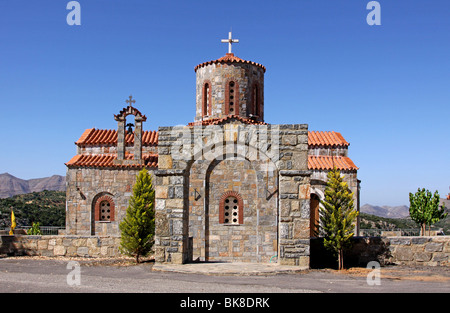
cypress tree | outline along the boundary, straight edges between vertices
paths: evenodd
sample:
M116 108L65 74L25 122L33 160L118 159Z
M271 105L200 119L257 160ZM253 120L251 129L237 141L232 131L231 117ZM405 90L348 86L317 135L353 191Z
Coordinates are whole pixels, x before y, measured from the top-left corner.
M359 213L354 208L353 195L350 191L347 183L343 181L343 178L335 167L328 174L328 179L327 186L325 190L325 200L321 201L322 206L320 209L320 226L325 237L324 242L325 247L337 254L338 260L338 270L343 269L343 255L344 249L350 247L350 240L353 235L354 224Z
M123 254L137 258L135 262L140 263L139 257L148 255L154 243L155 223L155 215L154 211L155 193L152 183L152 178L149 172L144 167L139 173L135 184L133 187L133 193L129 201L129 205L126 212L126 216L119 226L121 233L121 241L119 249Z

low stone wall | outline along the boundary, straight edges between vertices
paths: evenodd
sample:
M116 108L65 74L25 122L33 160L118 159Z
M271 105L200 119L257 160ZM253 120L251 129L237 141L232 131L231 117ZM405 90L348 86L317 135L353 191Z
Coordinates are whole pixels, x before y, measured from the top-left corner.
M50 256L85 257L118 257L120 254L118 247L120 243L120 237L102 236L77 236L45 235L40 236L28 235L16 235L12 236L6 235L0 236L0 254L5 254L11 256L29 255L34 256Z
M434 236L432 237L388 237L391 255L390 261L396 264L407 265L445 266L450 266L450 236Z
M437 236L425 237L420 236L416 237L356 237L352 238L352 248L344 253L344 263L346 267L361 266L365 267L371 261L376 261L383 265L391 264L413 266L450 266L450 236ZM336 267L337 262L335 257L327 250L323 246L323 238L311 238L311 256L310 263L312 268Z
M450 266L450 236L443 236L421 237L352 237L352 248L345 253L344 262L346 267L361 266L366 267L370 261L377 261L383 265L392 264L414 266ZM43 256L92 257L117 257L121 256L119 251L120 237L106 236L76 236L46 235L42 236L22 235L0 235L0 255L18 256L22 255ZM310 262L311 268L335 267L337 262L335 257L323 247L323 238L311 238L310 243Z

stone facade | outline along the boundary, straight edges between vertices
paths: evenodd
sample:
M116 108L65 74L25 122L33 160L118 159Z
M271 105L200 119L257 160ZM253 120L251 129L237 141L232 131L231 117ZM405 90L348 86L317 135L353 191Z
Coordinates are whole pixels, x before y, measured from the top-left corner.
M161 262L187 262L195 259L207 261L212 260L258 262L267 262L272 257L278 255L282 264L308 266L309 244L309 208L310 172L307 168L308 134L307 125L248 125L235 121L221 125L174 127L159 127L159 169L154 173L157 177L156 198L156 261ZM243 197L242 224L220 224L220 201L226 192L233 192Z
M66 229L65 231L67 235L82 235L86 236L91 235L105 236L110 235L120 235L118 226L120 221L124 218L128 204L129 199L132 194L132 188L135 182L139 169L113 169L91 168L68 168L66 176ZM101 197L107 195L113 199L114 207L113 220L103 221L95 218L96 212L95 208L98 201ZM151 169L149 173L154 173Z
M323 197L327 171L333 167L328 158L334 155L348 173L347 178L352 189L358 192L356 173L357 168L347 156L348 144L340 135L323 134L324 141L311 138L307 124L270 125L264 122L264 76L266 69L260 64L241 59L229 53L218 60L202 63L196 67L196 112L195 121L185 126L159 127L158 132L144 132L141 125L147 118L131 105L135 102L130 95L129 105L113 117L117 122L117 131L88 129L77 142L77 154L67 165L67 198L66 235L119 236L119 223L124 218L137 173L143 167L148 168L154 178L155 196L155 262L187 263L192 261L269 262L274 256L282 264L309 267L311 227L315 220L310 218L318 212L318 199ZM134 132L126 129L128 115L134 115ZM317 166L309 161L328 163Z

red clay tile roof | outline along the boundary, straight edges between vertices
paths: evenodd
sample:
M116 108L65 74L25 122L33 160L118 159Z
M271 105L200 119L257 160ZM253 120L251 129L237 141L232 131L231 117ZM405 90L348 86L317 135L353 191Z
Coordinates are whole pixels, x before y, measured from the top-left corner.
M125 168L123 167L131 168L140 168L140 165L118 165L113 163L117 156L114 154L101 154L97 155L76 155L65 165L69 167L83 167L106 168ZM310 155L308 158L308 168L311 170L331 170L335 165L338 170L359 170L350 158L339 156L314 156ZM154 154L144 154L143 157L146 167L158 168L158 155ZM132 160L133 154L126 154L126 159Z
M349 144L343 137L340 133L332 131L325 132L323 131L309 131L308 136L308 145L311 146L340 146L347 147L350 145Z
M201 121L192 122L187 125L190 126L194 126L203 125L201 126L210 125L217 125L227 121L235 119L245 124L262 125L267 125L267 123L253 120L253 119L243 117L236 115L228 115L222 118L213 118Z
M97 145L101 144L108 145L117 145L117 130L104 130L92 128L86 130L75 144L80 145ZM143 131L142 136L142 146L158 145L158 131ZM126 134L125 138L127 145L132 145L134 142L134 133L132 134Z
M90 129L86 129L79 139L74 143L80 146L95 145L117 145L117 130L104 130L92 128ZM308 131L308 143L310 147L321 146L335 146L348 147L349 144L340 133L332 131L327 132L321 131ZM267 125L267 123L257 121L236 115L229 115L222 118L214 118L206 120L189 123L188 126L207 125L217 125L230 120L237 120L246 124L263 125ZM158 145L158 131L143 131L142 140L143 146ZM134 142L134 134L126 134L126 141L127 145L132 145Z
M265 73L266 69L263 65L251 61L247 61L235 56L233 53L226 53L226 55L216 60L205 62L200 64L196 66L194 70L197 71L197 69L203 67L207 65L221 63L243 63L250 64L261 67L264 71Z
M335 165L338 170L357 170L359 169L353 162L350 158L341 156L318 156L308 155L308 168L311 170L331 170Z
M140 165L134 165L124 164L122 165L114 164L114 160L117 158L117 154L104 154L86 155L78 154L73 157L69 162L65 163L66 166L71 167L79 167L112 168L138 168L143 167ZM155 154L143 154L144 163L146 167L151 167L156 168L158 165L158 156ZM127 153L125 157L128 161L129 160L133 159L133 154L129 154Z

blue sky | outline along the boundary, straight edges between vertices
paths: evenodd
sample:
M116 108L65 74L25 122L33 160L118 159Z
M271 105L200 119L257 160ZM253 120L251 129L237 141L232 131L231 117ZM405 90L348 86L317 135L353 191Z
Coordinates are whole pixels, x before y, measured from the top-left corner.
M233 46L233 53L242 58L263 64L267 69L265 77L265 118L268 123L308 123L310 130L339 131L350 142L349 155L360 169L358 175L362 181L361 202L379 205L409 205L408 194L420 187L439 191L442 196L448 193L450 182L449 106L450 96L450 2L442 0L427 1L381 0L381 26L369 26L366 21L368 0L226 1L189 1L81 0L81 26L69 26L66 22L67 0L0 0L0 145L0 173L7 172L24 179L66 174L65 164L76 152L75 142L87 128L116 129L116 123L113 118L125 105L125 100L131 93L136 100L135 106L148 117L143 129L155 130L160 126L184 124L193 121L195 113L195 65L219 58L227 52L227 45L220 42L232 27L234 37L241 41Z

